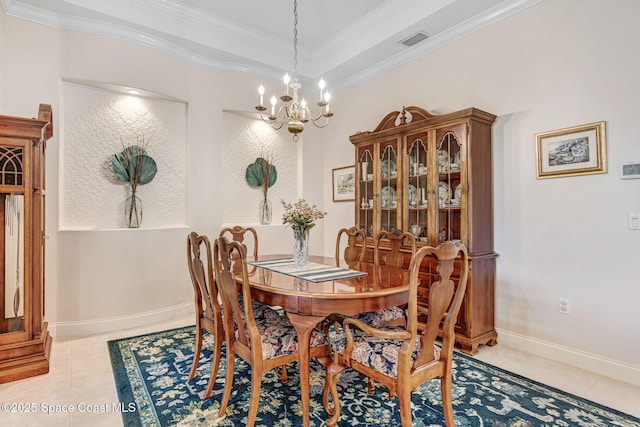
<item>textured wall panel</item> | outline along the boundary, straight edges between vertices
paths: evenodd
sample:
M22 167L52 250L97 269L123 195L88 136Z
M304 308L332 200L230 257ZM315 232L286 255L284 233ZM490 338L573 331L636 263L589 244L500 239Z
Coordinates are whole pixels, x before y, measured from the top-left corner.
M62 166L61 170L62 196L60 224L62 228L107 229L124 227L124 202L130 192L130 184L117 180L111 168L111 156L141 138L149 142L147 152L157 162L158 172L150 183L138 186L137 193L143 204L142 228L166 227L185 225L186 221L186 104L120 94L101 89L65 82L63 88Z
M231 112L224 112L223 174L224 198L222 206L223 212L223 219L226 224L259 223L258 207L263 195L261 188L252 188L246 183L245 175L246 167L262 155L270 157L277 170L278 176L276 183L268 189L268 199L272 202L273 210L272 224L280 224L284 210L281 204L282 198L291 203L297 199L298 143L292 142L290 134L284 130L277 131L262 121Z

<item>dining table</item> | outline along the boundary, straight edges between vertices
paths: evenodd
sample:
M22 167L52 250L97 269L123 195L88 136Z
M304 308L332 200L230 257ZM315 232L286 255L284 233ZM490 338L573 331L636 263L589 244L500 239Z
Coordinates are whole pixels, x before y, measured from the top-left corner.
M307 280L293 273L285 273L272 270L269 266L249 265L249 279L252 298L268 305L281 307L295 328L298 338L301 400L303 416L303 426L309 427L310 361L310 339L312 331L328 316L334 314L350 315L403 305L408 302L409 280L409 273L403 269L363 262L355 262L342 268L364 273L356 277L336 278ZM309 256L310 263L336 267L335 258L316 256ZM258 261L278 260L292 257L285 255L260 256Z

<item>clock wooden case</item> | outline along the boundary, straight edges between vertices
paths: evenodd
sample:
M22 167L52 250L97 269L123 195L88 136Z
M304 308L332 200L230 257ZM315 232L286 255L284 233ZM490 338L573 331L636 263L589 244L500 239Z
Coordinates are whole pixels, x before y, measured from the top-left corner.
M0 247L0 383L46 373L49 371L49 358L52 340L44 320L45 204L45 143L53 134L51 106L40 105L38 119L6 116L0 116L0 215L3 225L0 229L1 242Z

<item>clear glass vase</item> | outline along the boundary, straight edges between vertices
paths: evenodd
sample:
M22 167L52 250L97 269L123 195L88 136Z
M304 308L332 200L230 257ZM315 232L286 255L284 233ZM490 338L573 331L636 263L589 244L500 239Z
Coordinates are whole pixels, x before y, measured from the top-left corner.
M302 233L298 233L294 232L294 239L293 254L296 267L303 267L307 266L308 262L309 250L309 230L307 230Z
M141 224L143 211L142 206L142 202L140 198L139 199L134 191L125 201L125 225L129 228L139 228Z
M272 205L270 201L265 196L263 200L260 201L259 208L259 212L260 224L265 225L270 225L272 218Z

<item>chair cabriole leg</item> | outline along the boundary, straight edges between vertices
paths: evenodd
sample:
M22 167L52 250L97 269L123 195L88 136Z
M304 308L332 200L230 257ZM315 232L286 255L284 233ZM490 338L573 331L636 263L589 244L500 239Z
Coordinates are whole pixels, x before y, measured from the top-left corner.
M441 383L442 404L445 418L445 423L447 427L454 427L455 425L453 413L452 398L452 378L450 370L442 375L440 383Z
M253 427L256 419L259 403L262 378L262 371L257 369L256 369L255 365L252 369L251 389L250 404L246 427Z
M194 378L196 373L200 354L202 345L202 330L198 322L196 325L196 338L194 354L192 365L188 379L191 380Z
M225 386L219 409L218 416L221 417L223 416L226 410L230 396L233 383L235 356L230 350L228 344L227 349L227 372L225 382Z

